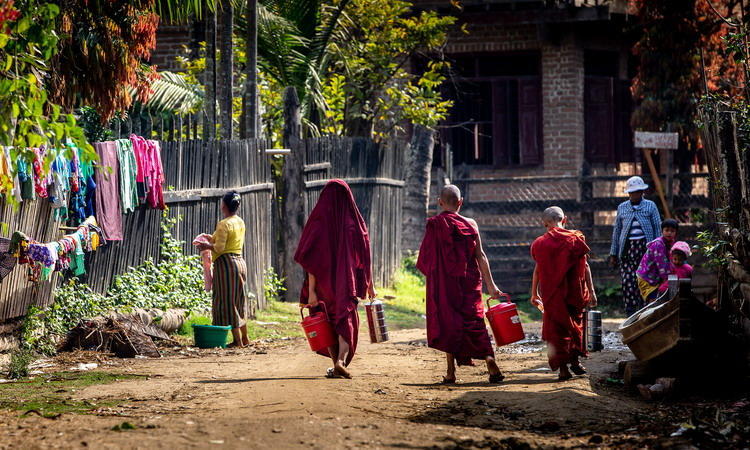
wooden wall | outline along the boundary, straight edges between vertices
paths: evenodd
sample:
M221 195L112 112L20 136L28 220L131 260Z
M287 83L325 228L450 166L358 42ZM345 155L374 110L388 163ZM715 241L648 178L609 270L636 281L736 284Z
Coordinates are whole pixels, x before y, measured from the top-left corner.
M256 307L264 308L263 272L271 266L275 243L272 232L272 205L275 190L271 180L269 160L265 153L266 144L262 141L191 141L162 142L162 158L165 171L165 199L168 205L168 215L182 217L172 232L176 238L184 241L184 250L191 254L197 253L191 244L192 238L203 232L212 233L220 215L219 200L225 192L236 189L242 196L241 214L247 225L247 240L244 254L248 268L248 290L255 294L257 301ZM99 293L107 290L115 276L148 259L159 257L161 211L142 207L125 216L123 221L124 239L87 256L87 282ZM47 306L52 300L52 289L60 277L34 285L25 280L25 267L18 267L0 285L0 320L22 316L30 305ZM2 204L0 223L8 223L8 231L0 234L9 236L14 230L24 231L32 238L46 243L60 237L59 225L50 221L50 209L46 199L31 202L24 202L18 211Z

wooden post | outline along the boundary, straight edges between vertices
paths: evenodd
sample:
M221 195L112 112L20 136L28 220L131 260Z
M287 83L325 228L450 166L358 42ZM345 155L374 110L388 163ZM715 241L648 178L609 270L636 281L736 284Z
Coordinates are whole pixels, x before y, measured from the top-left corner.
M255 139L258 138L258 104L257 81L257 0L247 0L246 15L247 26L246 45L246 52L247 62L245 72L246 78L243 102L243 107L242 126L243 138Z
M203 139L215 139L217 113L216 108L217 81L216 60L216 42L217 20L216 11L214 10L206 14L205 38L206 42L206 64L204 74L205 96L205 109L206 115L203 127Z
M581 177L579 185L580 193L580 200L582 207L580 228L588 235L590 240L594 238L592 234L594 227L594 214L592 206L593 196L593 184L589 178L591 174L591 169L589 163L584 160L581 170Z
M291 149L291 153L286 157L283 169L282 181L283 185L281 217L282 240L281 255L282 271L286 286L286 292L285 296L287 301L297 301L303 282L303 270L292 260L305 222L304 201L305 190L304 179L304 168L305 160L304 143L301 138L301 116L299 99L295 87L287 87L284 92L284 126L283 141L285 147Z
M410 156L407 162L405 182L405 192L402 222L402 247L404 251L418 249L424 233L424 227L429 201L430 173L432 164L434 144L434 130L420 125L414 125L410 149Z
M672 214L666 199L659 175L654 164L650 149L642 148L643 152L647 162L656 189L661 201L664 210L665 218L672 218Z
M231 1L221 2L222 12L222 23L221 58L220 62L222 79L220 106L220 120L221 125L220 130L222 139L231 140L233 136L233 119L232 115L233 85L233 47L232 42L234 19L233 15L234 13Z

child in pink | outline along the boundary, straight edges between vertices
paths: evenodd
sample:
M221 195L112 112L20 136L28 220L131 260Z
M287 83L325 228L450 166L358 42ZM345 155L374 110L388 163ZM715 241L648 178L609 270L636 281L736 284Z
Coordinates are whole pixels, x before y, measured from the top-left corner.
M683 241L679 241L674 243L670 251L670 274L676 275L680 279L692 278L693 267L685 262L691 255L691 250L689 245ZM668 290L668 281L664 281L659 288L660 293Z

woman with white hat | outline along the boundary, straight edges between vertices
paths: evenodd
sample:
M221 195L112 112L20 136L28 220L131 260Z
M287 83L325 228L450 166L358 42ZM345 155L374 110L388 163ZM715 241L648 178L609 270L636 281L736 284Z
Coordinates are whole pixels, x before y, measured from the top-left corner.
M619 263L622 282L622 290L626 313L630 316L643 307L644 302L638 287L636 271L646 250L646 244L659 237L661 228L661 218L657 207L655 203L642 197L649 186L638 175L627 179L625 193L629 194L629 199L619 205L614 225L610 255L610 265L616 267Z

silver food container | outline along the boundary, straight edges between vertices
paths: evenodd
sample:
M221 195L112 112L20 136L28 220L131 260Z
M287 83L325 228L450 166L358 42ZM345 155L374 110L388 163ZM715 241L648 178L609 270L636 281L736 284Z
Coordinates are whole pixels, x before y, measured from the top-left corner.
M365 307L371 342L376 343L384 342L389 340L387 325L386 323L384 309L384 303L378 299L365 304Z
M586 341L588 350L592 352L600 351L603 349L602 336L602 315L600 311L588 311L587 316L585 334L586 332Z

